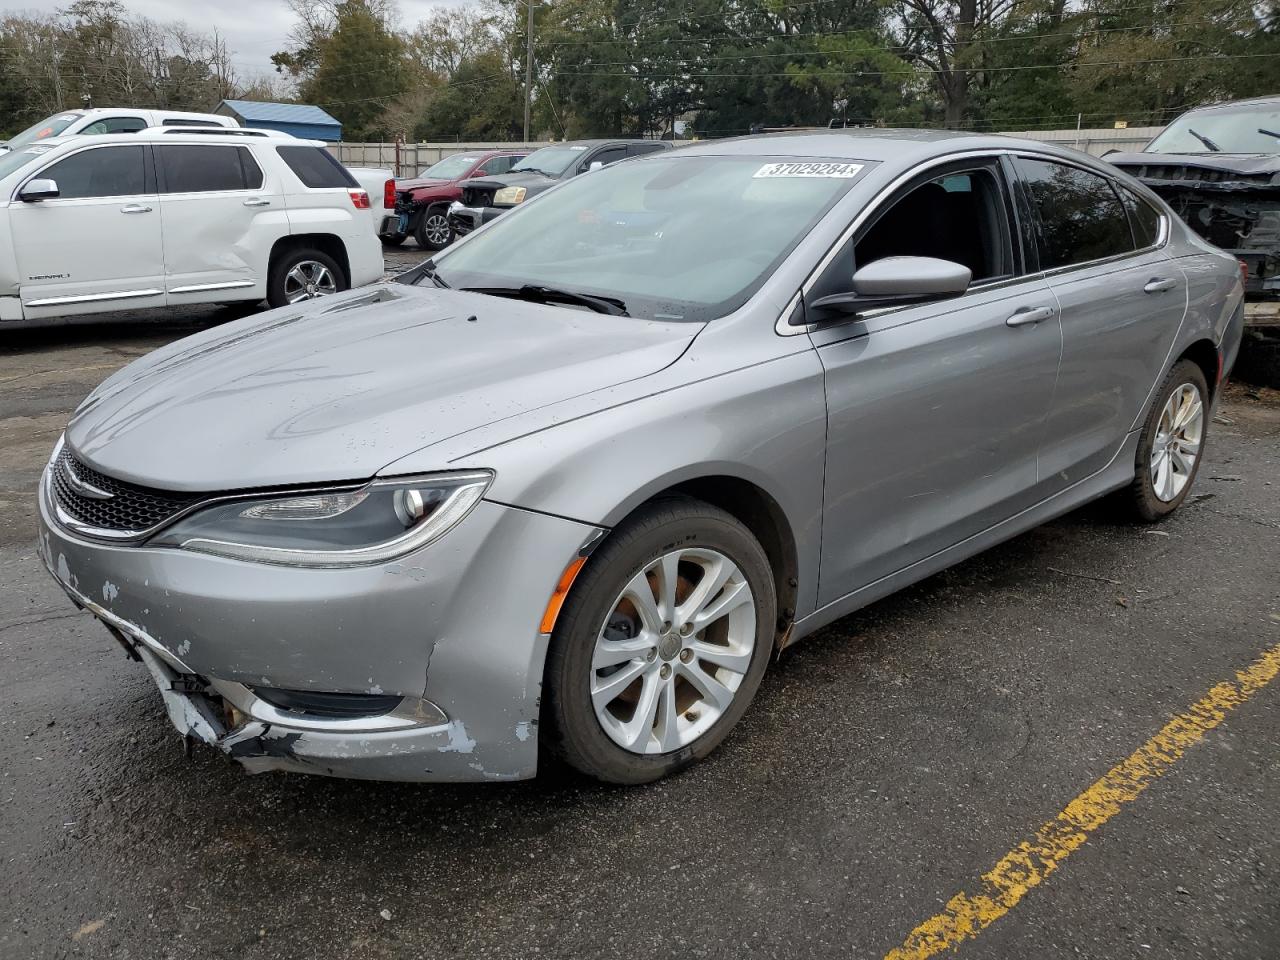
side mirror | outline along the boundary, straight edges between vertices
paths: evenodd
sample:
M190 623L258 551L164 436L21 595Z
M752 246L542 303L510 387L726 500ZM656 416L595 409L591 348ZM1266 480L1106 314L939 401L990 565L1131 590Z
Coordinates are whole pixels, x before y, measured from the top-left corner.
M51 179L34 179L27 182L19 192L19 199L24 202L33 202L60 197L59 188L57 182Z
M825 309L845 314L856 314L864 311L931 301L960 295L966 291L972 279L971 269L961 264L931 257L897 256L876 260L857 270L852 277L853 292L823 296L810 305L817 310Z
M603 161L596 160L591 162L588 168L589 171L593 171L597 170L602 169L605 165Z

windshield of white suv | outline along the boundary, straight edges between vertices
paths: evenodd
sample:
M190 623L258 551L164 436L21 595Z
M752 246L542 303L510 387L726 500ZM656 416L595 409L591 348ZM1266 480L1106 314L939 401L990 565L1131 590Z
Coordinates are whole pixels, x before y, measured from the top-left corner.
M1280 106L1272 105L1194 111L1180 117L1171 124L1146 147L1144 152L1181 153L1227 153L1280 154Z
M584 157L587 147L583 145L562 145L541 148L528 156L511 168L510 173L529 172L539 172L554 178L558 177L572 165Z
M620 163L575 178L497 219L489 227L435 257L435 277L449 286L562 303L566 295L605 298L636 318L703 321L722 316L742 305L774 271L779 263L846 191L869 164L839 160L667 155Z
M465 174L475 163L478 158L476 155L454 155L445 158L428 168L421 171L419 177L425 179L437 179L452 180Z
M11 149L17 149L30 143L56 136L66 130L72 123L81 118L83 114L71 112L55 115L47 118L15 135L7 141L7 146Z

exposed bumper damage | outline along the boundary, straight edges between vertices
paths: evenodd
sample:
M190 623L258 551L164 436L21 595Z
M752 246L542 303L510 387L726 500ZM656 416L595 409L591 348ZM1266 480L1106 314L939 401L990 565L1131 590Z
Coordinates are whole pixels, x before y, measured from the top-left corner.
M1247 265L1246 298L1261 304L1280 303L1280 157L1263 157L1248 155L1170 155L1166 154L1111 154L1105 159L1132 175L1163 198L1180 218L1203 238L1231 254ZM1246 322L1275 313L1265 308L1249 310Z
M51 521L42 484L39 552L46 566L76 605L92 613L152 675L174 728L189 741L211 745L253 773L278 770L377 780L476 781L529 778L536 773L539 697L548 636L537 632L544 602L530 605L527 597L550 597L565 563L597 530L581 524L484 502L443 540L393 565L318 572L229 561L170 549L97 544L77 539ZM292 691L303 698L338 697L359 703L391 701L391 710L320 713L279 699Z

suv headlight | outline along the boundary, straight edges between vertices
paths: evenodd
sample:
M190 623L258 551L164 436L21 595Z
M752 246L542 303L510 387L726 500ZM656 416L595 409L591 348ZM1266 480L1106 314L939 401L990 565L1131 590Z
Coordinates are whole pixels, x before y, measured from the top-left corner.
M526 193L526 188L522 187L504 187L495 192L494 199L495 205L515 205L521 203L525 199Z
M181 520L148 541L148 546L167 546L250 561L301 566L339 567L378 563L398 558L437 539L461 521L479 501L494 477L490 471L475 471L373 481L363 487L244 498L208 506Z

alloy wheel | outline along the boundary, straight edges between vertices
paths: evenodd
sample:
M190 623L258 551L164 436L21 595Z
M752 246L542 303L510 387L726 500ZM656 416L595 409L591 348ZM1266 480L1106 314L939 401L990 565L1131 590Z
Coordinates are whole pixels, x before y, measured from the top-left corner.
M284 288L287 302L292 304L335 293L338 289L337 282L332 272L325 264L312 260L302 260L286 273Z
M591 663L590 692L596 717L611 740L632 754L664 754L685 747L707 731L728 710L752 662L756 640L756 604L750 586L739 567L724 554L704 547L670 550L635 573L620 593L597 636Z
M430 243L440 246L447 245L450 239L450 229L446 216L437 212L426 217L423 226L423 233Z
M1172 392L1161 413L1152 447L1149 469L1152 488L1156 497L1163 502L1171 502L1181 494L1192 477L1200 453L1204 427L1204 407L1199 388L1193 383L1184 383Z

